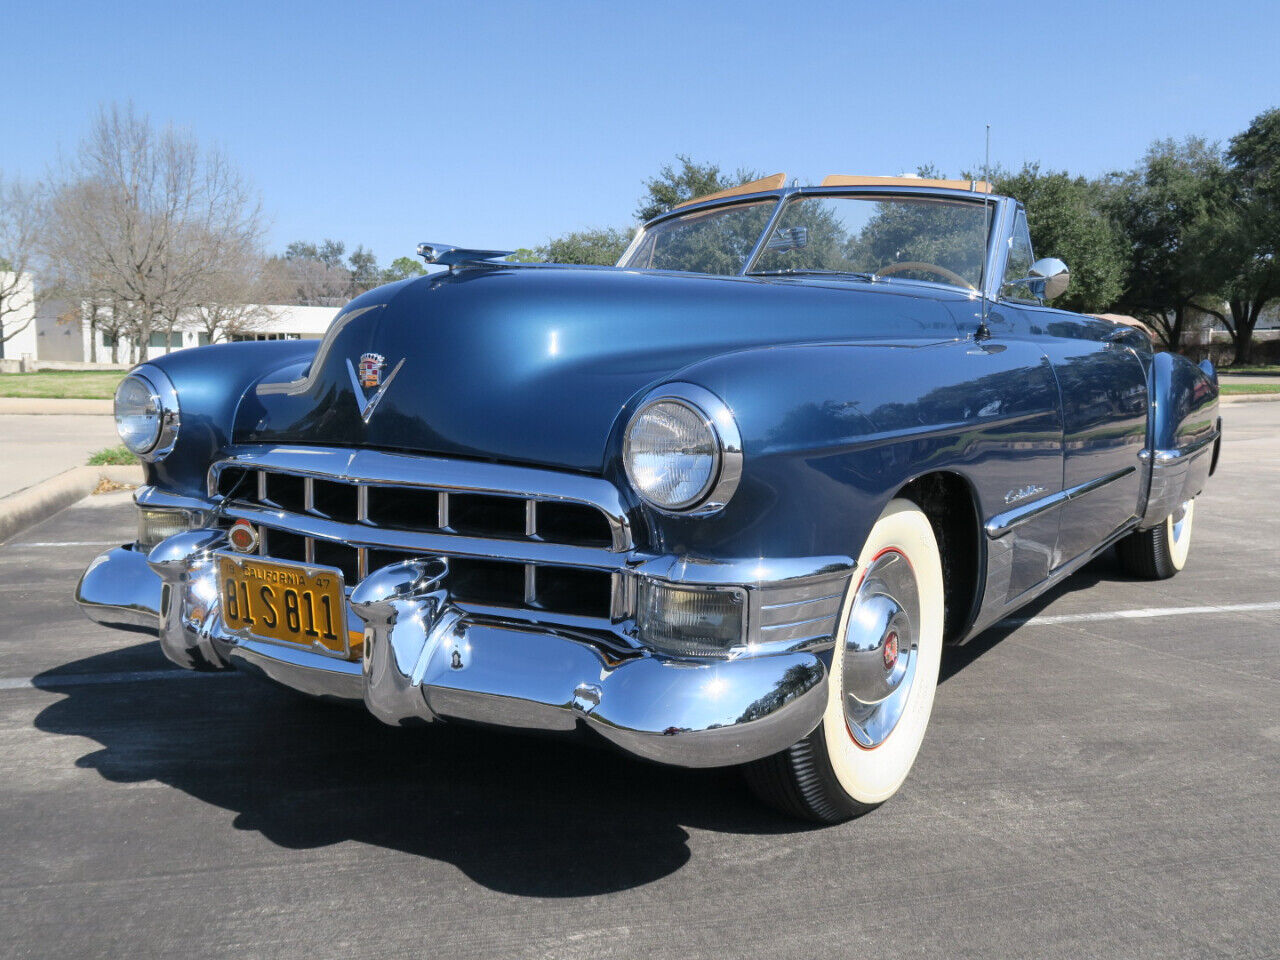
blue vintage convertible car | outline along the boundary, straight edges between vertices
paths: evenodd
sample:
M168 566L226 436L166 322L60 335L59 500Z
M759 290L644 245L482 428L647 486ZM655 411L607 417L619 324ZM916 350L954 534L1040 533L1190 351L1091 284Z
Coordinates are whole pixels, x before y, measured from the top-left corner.
M1034 260L1023 206L978 182L830 176L819 187L787 187L781 175L680 206L643 226L616 268L498 262L499 253L424 243L419 251L439 272L371 290L342 309L322 341L233 344L177 353L138 366L118 389L115 415L123 441L145 461L137 541L103 553L84 573L76 598L95 622L157 631L168 658L192 670L244 669L317 697L360 702L390 725L462 720L508 728L596 735L639 757L684 766L741 765L760 796L795 815L832 823L864 812L895 793L911 768L931 713L943 643L965 643L1114 544L1125 567L1140 578L1171 577L1186 561L1196 497L1213 471L1221 439L1214 370L1153 349L1140 330L1048 307L1070 279L1060 260Z

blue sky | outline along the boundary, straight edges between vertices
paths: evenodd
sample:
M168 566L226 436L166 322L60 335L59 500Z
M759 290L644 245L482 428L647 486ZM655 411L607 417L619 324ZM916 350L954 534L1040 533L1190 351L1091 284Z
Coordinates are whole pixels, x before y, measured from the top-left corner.
M981 163L984 123L992 123L992 160L1014 167L1027 160L1091 175L1131 165L1154 138L1194 133L1225 141L1264 108L1280 105L1280 2L943 3L613 2L479 3L93 3L23 0L8 6L0 82L7 95L0 141L0 171L36 176L77 143L99 102L130 99L156 121L174 121L224 148L260 190L272 223L269 246L279 249L292 239L333 237L371 247L385 264L423 238L492 248L532 245L569 229L630 222L644 180L677 154L815 181L830 172L894 174L930 161L952 175Z

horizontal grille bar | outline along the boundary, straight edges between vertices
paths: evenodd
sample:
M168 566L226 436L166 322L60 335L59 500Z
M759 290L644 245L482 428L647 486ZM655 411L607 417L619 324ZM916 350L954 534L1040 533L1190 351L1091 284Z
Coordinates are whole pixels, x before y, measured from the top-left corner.
M605 549L535 541L496 541L492 538L470 537L453 534L399 530L337 522L321 517L231 501L225 508L224 515L233 519L245 519L254 524L294 531L308 538L418 554L460 556L483 558L497 557L522 562L577 566L606 570L620 569L626 566L626 557Z
M587 478L569 477L566 490L557 485L563 476L547 472L478 465L484 481L465 486L456 462L413 457L419 482L409 482L409 458L385 459L372 453L272 448L269 452L235 456L214 465L209 474L210 494L221 499L224 516L253 522L262 532L259 551L263 557L335 567L351 586L381 567L424 554L449 558L449 596L464 607L515 612L523 619L549 619L556 622L606 627L626 615L625 594L617 588L627 557L618 547L630 544L629 527L609 513L611 484ZM500 478L521 482L517 492L492 489ZM535 473L542 484L536 490L531 482ZM357 460L370 469L356 473ZM341 471L341 475L326 475L325 468ZM573 499L591 493L593 500ZM448 462L448 469L431 469Z
M608 480L540 469L363 450L294 447L242 448L209 468L208 494L322 516L337 521L471 536L528 539L597 546L621 553L634 546L629 518L618 491ZM306 479L313 481L309 500L306 490Z
M464 607L471 605L493 609L543 611L586 620L609 620L611 610L611 573L604 571L546 565L528 565L501 560L450 557L446 584L451 599ZM370 571L415 557L413 551L377 550L303 537L289 530L263 527L258 552L264 557L288 562L309 563L339 569L348 585L356 583Z

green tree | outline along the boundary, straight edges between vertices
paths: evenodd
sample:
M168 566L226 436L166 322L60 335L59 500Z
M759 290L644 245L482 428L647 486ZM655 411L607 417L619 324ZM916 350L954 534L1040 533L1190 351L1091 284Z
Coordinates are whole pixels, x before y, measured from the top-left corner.
M350 295L354 297L382 283L381 275L375 254L359 244L348 258L347 265L350 272L351 282Z
M1228 153L1232 166L1234 210L1229 227L1235 269L1224 289L1228 312L1217 315L1232 337L1235 363L1244 364L1251 361L1254 330L1260 316L1270 302L1280 298L1280 108L1274 108L1256 116L1247 129L1232 139Z
M344 268L345 243L327 238L319 244L303 241L294 241L287 246L284 255L285 260L296 260L301 259L317 261L331 268L339 269Z
M1233 273L1230 234L1232 224L1231 179L1218 147L1194 136L1182 141L1165 140L1154 143L1135 170L1113 176L1107 206L1127 242L1127 285L1116 306L1151 324L1171 351L1179 349L1188 320L1224 288Z
M733 175L723 174L717 164L699 164L687 155L679 154L676 159L677 164L665 164L656 176L645 181L645 193L636 209L636 217L642 224L684 202L749 182L758 178L755 172L740 169Z
M1038 256L1059 257L1067 263L1071 271L1071 283L1068 293L1054 304L1066 309L1092 313L1104 312L1114 306L1124 292L1127 253L1123 235L1107 212L1108 184L1061 171L1042 172L1037 163L1027 163L1017 172L993 171L993 188L996 193L1015 198L1025 204L1032 245Z
M756 178L754 173L742 169L731 175L723 174L717 164L698 164L687 155L678 155L675 164L664 165L656 176L645 181L645 192L636 211L637 218L643 223L683 202L744 183ZM550 262L572 264L614 265L630 243L634 230L629 228L597 227L568 233L533 248L521 248L507 258L511 262Z
M593 228L573 232L554 238L535 248L520 248L506 258L509 262L573 264L578 265L614 265L630 242L631 236L628 231L612 228Z
M393 260L389 266L382 271L381 283L387 283L394 282L412 277L425 275L427 271L423 263L413 257L403 256Z
M611 265L615 264L630 242L631 236L629 231L612 228L596 228L572 232L551 240L539 250L545 261L554 263Z

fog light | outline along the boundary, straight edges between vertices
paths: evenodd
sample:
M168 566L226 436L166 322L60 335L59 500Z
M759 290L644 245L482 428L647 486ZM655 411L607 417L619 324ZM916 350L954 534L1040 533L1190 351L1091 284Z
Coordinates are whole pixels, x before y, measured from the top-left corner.
M145 550L149 550L164 539L199 526L202 522L202 516L194 511L175 509L160 509L139 507L138 543Z
M641 578L638 585L637 602L637 629L640 642L659 652L680 656L724 655L733 647L743 642L745 622L745 592L739 589L705 589L685 587Z

